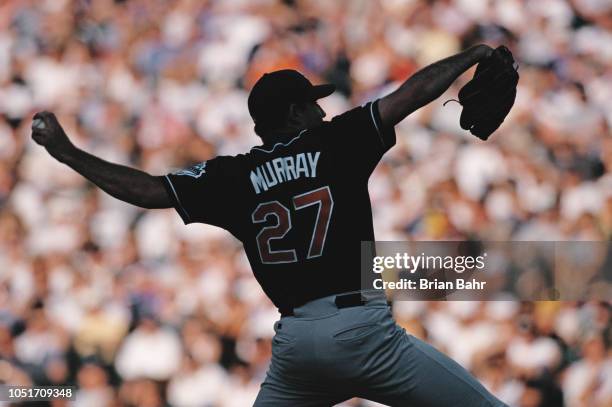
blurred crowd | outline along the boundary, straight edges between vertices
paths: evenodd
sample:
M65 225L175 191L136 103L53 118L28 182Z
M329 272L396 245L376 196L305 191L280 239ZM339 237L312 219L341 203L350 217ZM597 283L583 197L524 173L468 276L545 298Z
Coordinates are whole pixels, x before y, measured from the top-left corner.
M221 229L202 225L184 226L174 210L142 210L113 199L52 158L29 138L32 113L41 109L53 110L76 145L103 158L160 175L218 155L243 152L258 143L247 108L248 90L263 72L295 67L315 82L333 81L339 91L320 102L330 117L388 93L419 68L478 43L509 46L519 63L520 79L516 104L501 128L485 144L459 128L460 104L442 102L455 97L472 72L462 76L444 96L397 125L397 142L369 181L377 240L447 240L474 237L495 240L611 240L612 231L612 3L608 0L284 0L8 0L0 2L0 383L77 385L76 406L246 406L252 404L267 370L276 311L255 282L240 244ZM612 407L611 302L396 302L393 310L402 327L440 348L473 372L491 391L511 406ZM359 140L357 134L346 136L346 155ZM345 406L373 406L370 402L352 399Z

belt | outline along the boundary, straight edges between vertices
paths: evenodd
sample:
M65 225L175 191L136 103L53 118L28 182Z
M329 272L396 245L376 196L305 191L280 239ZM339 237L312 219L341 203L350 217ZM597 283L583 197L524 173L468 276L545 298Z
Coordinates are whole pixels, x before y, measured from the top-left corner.
M365 298L361 292L352 292L354 293L339 294L335 296L334 301L335 306L339 309L360 306L367 304L373 298ZM282 317L294 316L294 309L298 307L280 307L279 311Z

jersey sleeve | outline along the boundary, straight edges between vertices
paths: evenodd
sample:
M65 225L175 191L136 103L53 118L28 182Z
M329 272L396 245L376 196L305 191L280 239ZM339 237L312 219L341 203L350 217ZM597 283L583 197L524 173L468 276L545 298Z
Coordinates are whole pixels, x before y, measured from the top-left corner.
M231 185L230 179L231 175L231 157L218 157L211 160L202 162L187 168L168 174L164 176L164 184L176 210L185 224L196 223L205 223L229 229L232 207L228 186Z
M333 118L330 123L331 134L330 138L339 153L350 156L354 164L363 168L368 178L382 157L396 142L396 136L394 127L383 127L378 108L378 100L377 100L355 108Z

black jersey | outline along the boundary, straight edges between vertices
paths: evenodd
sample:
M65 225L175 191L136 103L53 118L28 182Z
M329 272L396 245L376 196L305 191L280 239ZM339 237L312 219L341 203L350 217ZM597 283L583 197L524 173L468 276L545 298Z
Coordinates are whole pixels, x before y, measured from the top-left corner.
M360 242L374 240L371 206L368 191L368 179L384 153L395 144L394 128L383 128L375 101L339 115L315 128L304 130L275 144L255 147L248 153L235 156L221 156L166 176L166 186L174 202L174 206L186 224L196 222L216 225L229 231L242 242L255 276L267 295L278 308L294 307L314 299L338 293L360 289Z

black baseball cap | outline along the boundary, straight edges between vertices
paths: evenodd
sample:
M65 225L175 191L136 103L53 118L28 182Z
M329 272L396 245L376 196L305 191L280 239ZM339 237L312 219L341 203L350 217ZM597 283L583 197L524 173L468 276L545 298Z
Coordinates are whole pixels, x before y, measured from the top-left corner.
M264 74L255 84L250 93L248 100L249 113L258 126L263 122L278 121L280 115L286 112L290 104L317 100L330 95L336 90L335 85L330 84L314 85L298 71L289 69L285 69Z

